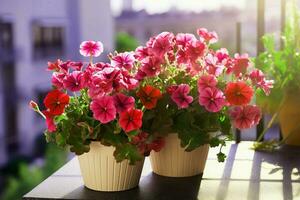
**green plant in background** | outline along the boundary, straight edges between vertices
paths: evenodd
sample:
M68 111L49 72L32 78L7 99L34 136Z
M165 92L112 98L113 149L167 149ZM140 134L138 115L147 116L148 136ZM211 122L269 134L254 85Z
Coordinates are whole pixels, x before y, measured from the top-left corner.
M13 176L9 177L6 188L4 190L3 194L0 199L5 200L14 200L21 199L23 195L28 192L42 181L49 176L65 163L67 156L66 152L52 144L49 144L47 149L45 158L43 166L39 167L35 166L30 166L24 163L19 165L19 171L17 177Z
M284 99L288 98L287 95L300 93L300 18L300 14L295 2L293 1L288 7L288 14L284 32L281 38L282 42L282 46L279 51L276 44L274 35L269 34L264 36L262 39L265 49L265 51L258 56L256 60L256 67L266 72L275 82L271 94L268 96L263 95L263 91L259 90L257 92L257 103L264 109L265 113L272 114L272 118L266 128L260 136L257 141L261 140L267 131L277 119L284 103ZM272 151L276 147L282 144L285 141L276 142L275 140L261 143L259 142L254 145L255 149Z
M134 51L139 44L137 40L132 36L124 32L118 32L116 36L116 51L120 52L129 51Z

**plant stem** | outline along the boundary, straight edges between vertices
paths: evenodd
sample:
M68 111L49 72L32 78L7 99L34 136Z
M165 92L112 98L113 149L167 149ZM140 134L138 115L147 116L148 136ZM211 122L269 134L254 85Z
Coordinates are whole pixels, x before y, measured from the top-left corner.
M264 136L269 128L272 126L274 121L278 115L278 112L277 112L275 113L274 113L266 128L265 128L256 141L258 142L261 141Z
M283 105L284 100L282 100L277 111L277 112L274 113L266 128L265 128L256 141L256 142L260 142L266 133L268 129L272 126L279 113L280 112Z

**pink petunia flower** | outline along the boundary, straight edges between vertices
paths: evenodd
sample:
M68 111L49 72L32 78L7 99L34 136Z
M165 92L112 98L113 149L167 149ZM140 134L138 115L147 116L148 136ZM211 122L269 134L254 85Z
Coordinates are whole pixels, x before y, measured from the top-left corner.
M97 120L98 120L103 124L105 124L115 119L116 117L116 106L115 108L113 97L109 96L104 96L95 99L94 98L90 105L90 109L91 109L93 113L93 117Z
M81 90L83 87L83 83L82 79L83 73L80 71L73 71L73 72L65 76L65 78L63 80L63 84L64 88L65 88L73 92L75 92Z
M182 64L186 65L189 61L189 53L188 55L187 51L180 49L177 51L176 58L178 64Z
M131 96L129 97L121 93L119 93L113 96L114 103L118 113L119 113L129 110L129 109L134 107L135 99L132 97Z
M229 57L229 54L227 49L226 48L222 48L218 50L217 50L215 54L215 55L218 59L219 64L220 63L224 63L224 61L226 62Z
M135 89L138 85L138 81L135 77L131 76L131 74L126 70L122 70L121 73L121 79L119 80L120 88L116 88L120 90L121 89L131 90Z
M267 80L266 81L265 76L261 70L255 69L257 70L253 70L250 74L250 76L249 76L252 82L252 84L259 88L260 88L264 91L266 95L269 95L271 91L271 88L273 88L274 81L272 80Z
M149 56L149 51L148 53L149 49L146 47L140 46L136 48L134 56L135 58L141 61L142 60Z
M239 106L232 108L229 112L230 117L233 122L233 124L236 128L241 129L246 129L258 124L261 117L261 110L255 105L248 105L244 106Z
M210 112L217 112L221 110L225 104L225 99L224 95L222 91L216 88L209 88L209 87L204 90L200 92L199 97L199 104L203 106Z
M217 80L215 76L211 75L203 75L199 78L198 83L198 91L199 93L207 88L213 88L217 86Z
M156 36L152 44L151 52L156 56L160 58L162 58L163 57L165 53L169 52L172 48L172 42L174 38L174 37L173 33L167 32L163 32Z
M207 29L203 28L199 28L198 30L197 28L197 33L200 37L200 39L208 43L212 44L217 42L218 40L218 34L217 36L216 32L209 32Z
M100 56L100 55L103 51L103 44L99 41L85 41L80 44L80 54L86 57L96 57Z
M208 73L214 75L214 76L218 76L222 74L225 67L223 64L218 62L218 58L214 55L210 53L205 57L206 69Z
M177 105L180 108L187 108L192 101L193 101L193 97L188 95L190 91L190 89L189 85L185 84L180 84L174 92L172 93L171 98Z
M235 76L239 76L241 74L245 73L250 63L249 57L248 54L244 54L240 55L239 54L235 54L234 59L234 64L232 70L235 75Z
M192 34L184 33L180 33L176 35L176 39L175 41L177 46L183 49L189 44L193 41L196 41L197 40L195 36Z
M122 68L124 68L128 70L132 68L133 66L134 60L135 62L134 54L131 52L123 52L125 53L120 53L116 55L111 58L111 65L115 67Z
M148 57L142 61L141 69L147 76L151 77L156 76L160 73L161 67L160 68L161 62L158 58L154 57Z
M199 57L203 56L205 51L206 47L205 43L201 42L202 41L195 40L188 44L186 48L186 52L189 58L190 62L194 63Z
M60 89L64 89L63 81L66 75L63 73L58 72L54 72L52 75L51 81L52 85L56 87L56 88L60 90Z

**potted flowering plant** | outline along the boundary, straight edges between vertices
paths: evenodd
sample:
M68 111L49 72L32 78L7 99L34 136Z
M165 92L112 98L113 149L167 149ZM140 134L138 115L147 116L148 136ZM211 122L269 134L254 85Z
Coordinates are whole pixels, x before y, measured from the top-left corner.
M165 138L165 146L160 152L151 152L150 158L153 171L160 175L175 177L191 176L202 173L204 168L209 146L213 147L220 146L220 151L217 155L219 161L224 161L225 156L221 151L226 142L230 137L231 123L236 128L241 129L250 128L259 122L261 115L260 109L255 105L250 105L255 90L260 88L268 94L272 85L263 77L263 73L255 68L250 62L247 54L241 55L237 54L233 57L229 56L228 51L224 48L214 51L210 46L217 41L217 34L202 28L197 30L198 38L191 34L180 33L176 35L168 32L164 32L150 39L145 46L138 47L135 52L137 70L136 77L139 81L140 85L136 94L139 101L144 107L142 130L155 136Z
M266 50L258 56L256 62L258 67L263 70L267 70L269 76L273 78L275 82L272 94L268 97L264 96L261 91L258 91L257 95L258 104L262 106L265 112L273 115L268 126L261 135L261 139L269 127L278 119L279 121L283 140L279 142L273 141L256 144L258 148L272 150L283 143L290 145L300 145L300 128L299 124L300 120L300 109L299 105L300 97L300 33L299 25L300 21L300 15L295 2L291 2L288 7L290 12L289 12L288 18L283 35L281 36L283 44L281 49L277 49L276 46L274 35L265 35L263 38L263 42Z
M261 115L260 110L257 106L250 104L255 88L262 88L268 91L269 85L257 84L256 70L251 66L247 55L236 55L233 59L224 48L214 51L209 45L217 41L217 34L203 29L198 29L198 39L192 34L175 34L164 32L150 39L144 47L138 47L135 52L126 52L109 54L110 63L92 63L92 57L99 56L103 49L102 44L98 42L88 41L81 44L80 53L84 56L90 57L90 63L57 60L48 64L48 69L53 71L52 80L53 89L44 100L46 109L41 111L35 102L31 102L31 107L45 118L48 128L45 133L47 140L55 142L61 147L70 146L70 151L75 152L78 156L85 185L89 188L96 190L113 191L129 189L137 185L141 173L144 157L151 153L150 158L153 170L157 174L168 176L192 176L203 172L209 145L213 147L220 146L218 157L219 161L224 161L225 155L220 151L230 137L231 123L238 129L248 128L257 124Z
M81 55L91 58L89 63L69 61L64 62L60 60L48 63L48 70L53 71L51 82L54 89L47 94L44 100L45 110L41 110L35 102L31 101L30 104L33 109L45 118L47 127L45 133L47 141L54 142L59 146L64 147L68 146L71 152L74 152L78 157L84 182L87 187L94 190L107 191L117 191L130 189L138 185L144 160L144 155L148 155L152 149L159 151L163 144L160 138L155 138L140 131L142 124L143 111L139 107L132 94L135 94L134 90L138 85L138 81L134 76L133 69L133 63L134 59L131 54L127 53L120 54L112 58L111 63L93 63L93 57L99 56L103 51L103 46L101 42L88 41L81 43L80 50ZM125 57L124 65L119 65L118 60Z

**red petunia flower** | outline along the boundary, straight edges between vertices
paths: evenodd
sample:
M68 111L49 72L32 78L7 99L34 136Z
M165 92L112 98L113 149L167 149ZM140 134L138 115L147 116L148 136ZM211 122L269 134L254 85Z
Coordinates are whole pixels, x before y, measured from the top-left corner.
M253 89L244 82L238 81L240 82L232 82L227 84L225 91L225 95L228 102L232 105L244 105L249 103L250 102L254 92Z
M137 93L137 95L141 100L146 109L151 109L156 107L157 101L157 100L161 98L162 95L159 89L157 89L149 85L145 85L147 86L141 87L141 88Z
M123 112L120 114L119 123L121 127L125 132L129 132L140 128L142 125L142 119L143 113L141 110L132 108L127 111Z
M50 71L60 71L60 67L59 64L60 66L63 62L59 59L54 62L48 62L48 68L46 68Z
M51 133L56 131L56 127L57 128L55 124L54 119L55 115L53 115L50 111L49 113L49 109L48 109L41 112L45 115L46 119L46 124L48 131L49 132Z
M69 105L69 96L65 93L62 92L58 90L54 90L50 92L49 92L44 100L44 104L47 109L49 109L49 112L53 115L61 115L64 111L65 108L68 103Z

